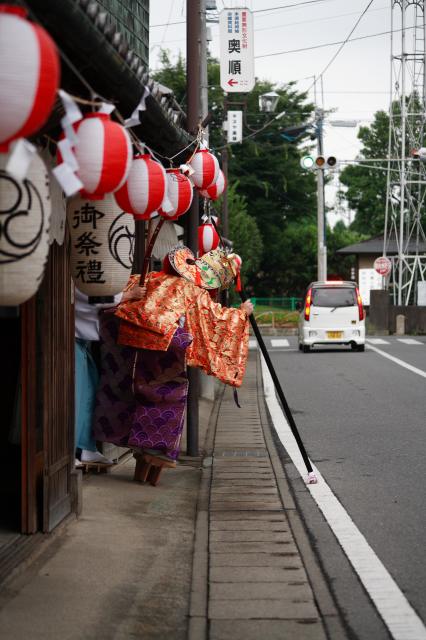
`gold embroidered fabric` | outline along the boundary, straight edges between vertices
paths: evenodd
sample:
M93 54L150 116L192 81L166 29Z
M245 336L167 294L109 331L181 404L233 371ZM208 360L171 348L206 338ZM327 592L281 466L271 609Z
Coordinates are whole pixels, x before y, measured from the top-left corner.
M187 351L187 361L188 365L200 368L208 374L216 377L226 383L237 387L241 385L245 370L248 352L248 321L246 313L242 309L226 308L212 301L207 291L200 288L183 278L162 273L152 273L147 276L146 283L147 292L145 299L122 302L115 314L122 319L119 336L119 343L139 348L159 350L167 350L179 322L180 317L184 316L186 329L194 338ZM139 276L132 276L126 290L132 287L138 280Z

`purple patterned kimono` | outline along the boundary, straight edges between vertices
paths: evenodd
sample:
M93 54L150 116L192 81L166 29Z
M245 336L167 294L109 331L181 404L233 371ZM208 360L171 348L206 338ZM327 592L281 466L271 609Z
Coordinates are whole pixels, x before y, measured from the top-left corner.
M192 337L184 329L178 328L167 351L157 351L134 348L117 344L118 331L120 321L112 312L102 312L100 317L101 361L101 375L97 393L93 427L95 438L100 441L110 442L119 446L159 450L173 460L178 458L180 441L183 427L188 385L185 361L185 351L192 341Z

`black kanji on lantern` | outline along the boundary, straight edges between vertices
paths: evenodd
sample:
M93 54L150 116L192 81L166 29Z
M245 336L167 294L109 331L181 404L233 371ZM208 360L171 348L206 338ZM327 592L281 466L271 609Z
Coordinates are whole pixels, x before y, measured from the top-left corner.
M82 224L90 224L94 230L97 228L97 220L105 216L105 214L97 210L93 205L89 203L85 203L82 207L74 212L73 219L75 224L73 226L74 229L78 228Z
M230 39L232 40L228 40L228 53L232 53L234 52L239 53L241 52L241 48L240 41L239 39Z
M102 262L95 260L88 260L87 273L88 281L91 282L101 283L105 283L105 280L101 278L103 278L104 271L102 268Z
M78 253L82 254L84 253L88 258L92 254L96 254L100 253L95 248L101 246L102 243L96 242L95 238L92 236L92 232L85 232L77 238L77 241L74 246L78 251Z
M85 278L85 274L87 267L87 266L86 262L82 261L78 261L77 265L76 276L75 274L75 279L80 280L84 283L86 281Z
M232 75L240 74L241 76L241 60L229 60L229 74L234 74Z
M77 264L77 268L76 279L80 279L84 283L105 283L105 280L101 278L103 278L104 271L102 268L102 262L95 260L90 260L86 262L81 260Z

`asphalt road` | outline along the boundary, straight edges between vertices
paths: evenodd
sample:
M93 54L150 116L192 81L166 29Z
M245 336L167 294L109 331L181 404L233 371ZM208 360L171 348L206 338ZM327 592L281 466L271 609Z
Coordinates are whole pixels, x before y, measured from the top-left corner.
M304 354L297 350L296 338L288 337L289 347L271 345L271 338L266 337L265 341L309 455L370 545L426 625L426 488L426 378L404 368L367 347L365 353L353 352L344 347L314 349L312 353ZM324 519L283 451L283 461L292 480L295 496L337 601L354 636L363 640L390 638L388 632L355 575ZM372 339L373 346L421 370L426 373L426 337L415 337L415 344L407 344L394 337ZM373 343L382 339L386 344Z

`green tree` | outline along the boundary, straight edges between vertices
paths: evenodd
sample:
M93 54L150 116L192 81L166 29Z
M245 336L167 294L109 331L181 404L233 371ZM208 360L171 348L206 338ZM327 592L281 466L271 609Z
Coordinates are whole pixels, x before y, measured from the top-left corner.
M355 256L341 256L337 254L337 250L349 245L360 242L368 237L346 226L343 221L338 221L335 225L332 230L328 228L327 233L328 273L341 276L344 280L349 280L351 275L351 268L355 266Z
M153 79L173 90L176 100L185 111L186 108L186 63L180 52L176 62L172 62L168 51L164 49L160 53L160 69L150 74Z
M258 267L248 269L247 276L255 292L284 295L293 293L293 287L304 287L306 271L310 272L315 265L316 237L311 231L316 219L316 191L314 174L300 169L300 157L312 143L309 138L312 131L306 130L300 139L301 144L290 143L285 136L285 130L291 126L309 124L313 118L313 105L306 103L307 95L297 91L292 83L282 87L268 82L257 80L254 90L248 94L230 94L226 100L220 85L220 71L218 61L211 58L208 63L209 107L215 117L209 128L210 144L219 156L227 144L222 129L226 109L244 110L244 140L242 144L228 145L229 159L229 178L230 192L234 188L244 195L246 206L244 216L250 229L256 224L261 236L263 251ZM172 88L179 103L185 109L185 66L182 57L173 64L167 52L162 52L162 68L154 74L156 80ZM276 113L285 114L278 118L271 114L259 113L258 103L259 95L274 90L280 95ZM242 222L238 217L237 199L231 196L229 204L231 233L236 233ZM292 271L290 265L298 263L302 254L309 264L308 268ZM310 239L299 253L299 242L292 245L287 238L299 239L300 235ZM241 249L243 260L247 262L247 258ZM233 227L233 220L240 220ZM237 248L236 238L232 237ZM308 246L313 250L307 253Z
M228 188L229 225L230 234L233 244L233 250L243 258L242 269L243 282L251 282L258 272L263 252L263 244L260 232L255 219L248 214L247 209L247 201L245 196L237 193L238 183L235 183Z
M370 163L349 165L340 173L340 180L347 190L341 190L339 195L342 200L346 200L349 208L355 211L355 218L351 228L370 237L384 232L384 228L386 200L387 196L387 161ZM360 127L358 137L362 143L360 159L388 158L389 149L389 115L383 111L377 111L371 126ZM409 144L409 135L422 140L424 136L423 127L424 116L422 102L417 94L413 93L406 98L408 112L406 127L405 153L408 158L411 151ZM393 102L392 107L393 120L394 124L390 153L391 158L399 157L402 140L400 106L399 102ZM419 195L413 191L412 198L416 199ZM396 163L392 163L392 169L397 169Z
M347 189L340 192L339 197L347 201L349 208L355 211L355 219L351 226L356 231L372 236L383 232L384 226L386 195L386 171L387 163L371 163L377 168L372 168L361 163L349 165L340 173L340 181ZM371 126L360 127L358 137L362 142L360 157L364 159L369 158L386 158L388 153L389 115L383 111L378 111Z
M229 175L231 180L238 180L240 190L247 198L249 214L255 218L261 231L264 248L263 256L258 277L254 279L253 285L257 294L282 295L292 294L294 286L304 286L302 273L299 285L291 272L291 264L298 261L297 248L286 241L287 237L294 236L292 228L294 224L299 232L304 226L308 229L316 217L315 176L311 173L302 171L300 167L301 150L298 144L288 142L283 136L285 129L291 126L307 123L312 119L312 105L306 104L306 95L294 90L293 86L277 87L267 82L257 81L254 90L246 97L245 118L245 141L240 145L230 146ZM259 95L274 90L280 95L275 114L286 113L277 120L270 114L259 113L258 105ZM228 106L232 108L235 95ZM307 131L304 140L309 137Z

